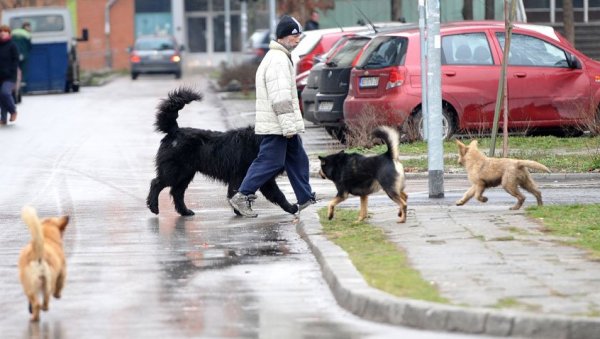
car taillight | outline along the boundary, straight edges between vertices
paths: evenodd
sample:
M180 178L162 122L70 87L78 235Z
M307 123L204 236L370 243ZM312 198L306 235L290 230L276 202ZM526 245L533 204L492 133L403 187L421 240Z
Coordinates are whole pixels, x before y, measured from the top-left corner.
M388 83L386 85L386 90L388 90L402 85L404 81L405 76L404 72L397 68L393 68L390 70Z
M130 61L133 63L139 63L141 60L140 56L139 56L135 54L134 54L130 56Z
M181 57L178 55L172 55L170 59L171 61L176 63L181 61Z

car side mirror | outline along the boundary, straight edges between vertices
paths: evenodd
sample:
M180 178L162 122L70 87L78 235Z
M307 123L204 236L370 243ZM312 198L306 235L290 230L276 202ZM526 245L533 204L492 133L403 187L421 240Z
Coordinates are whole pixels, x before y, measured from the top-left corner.
M77 38L77 41L84 42L89 40L89 32L87 28L83 28L82 31L81 37Z
M185 46L182 44L180 47L180 51L185 51Z
M126 47L128 48L126 49L128 53L131 53L133 51L133 47L132 46L128 46L130 47Z

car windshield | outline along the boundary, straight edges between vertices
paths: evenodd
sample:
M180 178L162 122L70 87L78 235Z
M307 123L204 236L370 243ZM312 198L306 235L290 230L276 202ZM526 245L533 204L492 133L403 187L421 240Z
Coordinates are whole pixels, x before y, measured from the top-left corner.
M365 38L356 38L354 39L349 39L347 43L335 54L331 58L328 62L328 66L335 67L348 67L352 66L353 61L362 49L371 39Z
M407 39L403 37L391 36L384 36L373 39L373 40L362 55L358 63L358 67L370 69L385 68L394 65L400 65L404 63L406 51Z
M135 50L141 50L139 51L148 50L170 50L174 49L174 44L172 40L164 38L166 39L142 39L138 40L135 44Z

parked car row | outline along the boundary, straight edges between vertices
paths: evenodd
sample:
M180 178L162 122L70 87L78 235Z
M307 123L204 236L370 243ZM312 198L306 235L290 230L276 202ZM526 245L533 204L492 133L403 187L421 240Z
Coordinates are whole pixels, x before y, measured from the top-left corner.
M331 135L342 139L348 124L361 123L367 114L381 123L396 126L406 135L423 137L419 28L408 25L376 34L357 33L350 36L346 35L336 49L330 52L322 63L317 63L307 75L298 73L298 87L302 89L301 98L305 119L326 128ZM582 54L550 26L518 23L514 25L508 63L508 128L512 130L565 132L579 134L600 120L600 63ZM441 62L443 137L448 138L456 133L490 131L492 127L505 39L504 21L467 21L442 24L441 29Z

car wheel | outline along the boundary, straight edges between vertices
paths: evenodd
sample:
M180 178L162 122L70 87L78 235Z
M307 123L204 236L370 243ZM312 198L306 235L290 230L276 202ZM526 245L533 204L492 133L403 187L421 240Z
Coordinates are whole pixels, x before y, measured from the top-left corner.
M139 74L140 73L131 73L131 78L132 80L136 80L138 78Z
M421 109L409 117L404 124L402 128L402 135L401 137L403 141L409 141L424 140L424 125L423 127L424 120L422 116ZM447 140L454 134L456 127L452 113L445 107L442 109L442 139Z
M72 88L72 92L76 93L79 92L80 88L80 86L78 85L74 85L76 84L72 85L71 90Z
M173 73L175 74L175 79L180 79L182 75L181 71Z

